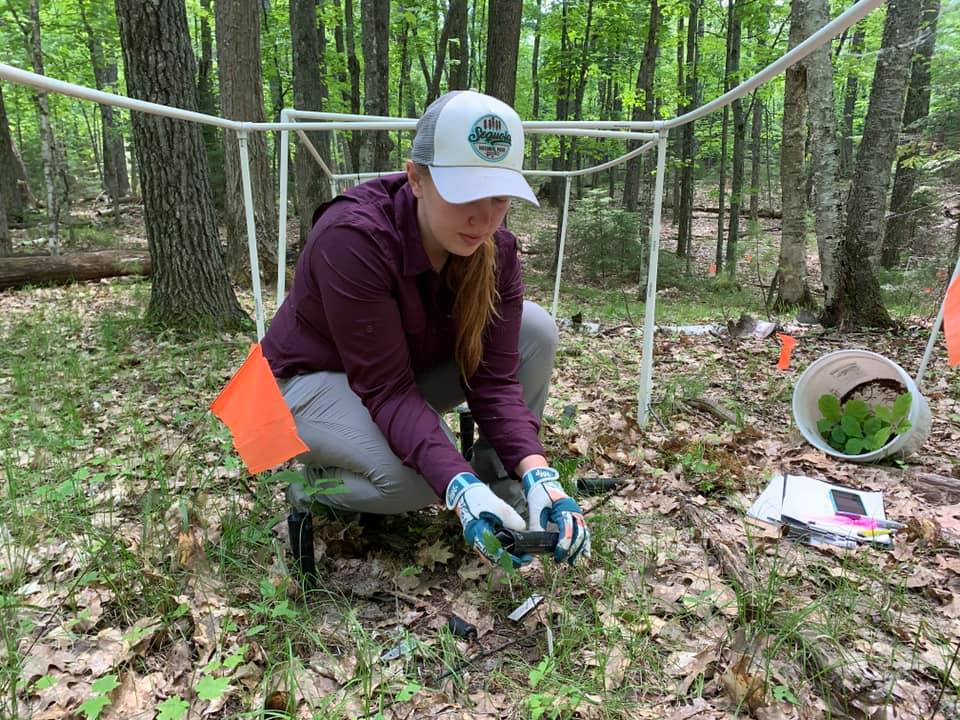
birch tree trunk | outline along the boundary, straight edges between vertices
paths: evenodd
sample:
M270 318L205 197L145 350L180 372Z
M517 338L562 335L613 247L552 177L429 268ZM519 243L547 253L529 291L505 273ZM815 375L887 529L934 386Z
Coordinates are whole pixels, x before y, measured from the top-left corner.
M229 280L218 236L208 175L207 158L197 124L133 112L131 118L143 196L145 224L153 271L147 319L165 326L216 328L220 330L250 326L249 319L239 305ZM194 80L196 67L189 36L185 6L183 0L115 0L129 96L189 110L197 110L197 92Z
M913 196L919 175L917 167L918 157L921 153L922 122L929 114L931 90L930 65L935 46L937 24L940 10L940 0L923 0L921 27L922 39L913 57L910 82L902 122L907 141L905 148L899 153L891 197L890 213L886 224L881 251L881 264L884 268L893 269L899 264L902 250L912 246L916 224L913 214L916 208Z
M836 275L836 259L842 203L838 187L839 160L833 80L834 76L831 49L828 43L803 60L807 70L807 93L809 101L809 117L814 195L815 228L826 306L834 302L838 283ZM812 28L822 27L830 20L830 0L807 0L807 11Z
M840 170L842 177L849 179L853 171L855 157L854 153L853 128L856 104L859 93L859 75L854 69L847 76L845 83L840 145ZM862 22L855 27L850 49L850 53L858 57L863 54L866 32Z
M807 72L803 63L797 63L786 70L781 151L781 186L783 215L781 244L777 275L779 283L774 307L779 309L811 304L811 297L807 282L806 263L806 218L804 156L807 110L806 84ZM807 12L807 0L791 0L789 47L794 48L808 36L810 25Z
M887 193L900 129L904 102L920 14L920 3L915 0L889 0L881 50L878 56L862 140L859 148L842 237L838 249L838 286L835 301L825 309L822 323L847 329L890 326L893 322L883 304L874 267L879 255Z
M219 73L221 111L226 118L254 122L265 122L261 57L259 0L231 0L215 3L217 67L230 70ZM268 283L276 279L277 261L277 213L270 162L265 136L259 132L250 132L247 139L256 239L261 275ZM251 274L238 134L229 129L223 133L226 183L226 213L227 267L235 283L249 285Z

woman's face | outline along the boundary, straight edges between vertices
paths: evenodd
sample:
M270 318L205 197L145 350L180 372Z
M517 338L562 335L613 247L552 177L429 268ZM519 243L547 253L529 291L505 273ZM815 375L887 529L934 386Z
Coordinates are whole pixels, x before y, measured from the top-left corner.
M462 204L449 203L441 197L427 172L421 172L414 163L408 160L406 169L413 193L418 200L417 210L419 227L426 252L436 270L441 270L449 254L467 257L476 252L486 238L492 235L502 223L510 204L510 198L503 196L490 197Z

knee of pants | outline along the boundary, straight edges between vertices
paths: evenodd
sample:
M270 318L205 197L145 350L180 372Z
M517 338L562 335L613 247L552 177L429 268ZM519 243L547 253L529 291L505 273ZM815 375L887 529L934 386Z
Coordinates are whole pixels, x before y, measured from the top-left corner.
M556 354L559 343L559 335L555 321L549 313L542 307L530 301L524 301L523 312L521 322L521 336L523 344L541 353L547 353L552 356Z

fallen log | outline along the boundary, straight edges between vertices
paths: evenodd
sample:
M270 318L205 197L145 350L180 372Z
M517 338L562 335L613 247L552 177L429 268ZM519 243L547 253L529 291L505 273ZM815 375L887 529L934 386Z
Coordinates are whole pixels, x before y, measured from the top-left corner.
M26 285L63 284L72 282L130 275L150 275L151 269L149 253L144 250L105 250L56 256L0 257L0 290L22 287Z
M905 481L920 495L930 503L936 505L948 505L960 502L960 479L925 472L913 471L908 471L904 476Z

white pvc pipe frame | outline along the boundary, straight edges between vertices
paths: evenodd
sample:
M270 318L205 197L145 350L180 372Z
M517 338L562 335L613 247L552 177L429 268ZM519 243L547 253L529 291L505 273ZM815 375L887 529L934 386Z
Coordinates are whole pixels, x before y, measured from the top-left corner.
M594 173L613 166L656 146L657 160L653 212L651 226L640 385L638 393L637 423L644 427L648 421L652 385L653 343L661 215L667 142L670 130L694 121L723 107L742 97L805 57L880 6L885 0L860 0L796 47L753 76L718 98L684 115L661 121L530 121L522 123L527 133L560 134L648 141L641 146L609 162L581 170L561 171L525 171L526 175L565 177L564 203L559 255L554 288L552 314L556 318L569 207L570 181L572 177ZM303 131L368 130L415 130L416 121L410 119L284 110L279 123L256 123L235 121L104 92L60 81L0 63L0 78L39 89L165 117L201 123L237 131L240 150L242 181L258 340L266 333L255 229L247 141L250 132L281 131L281 150L278 252L278 305L282 301L285 278L287 193L289 130L295 130L333 184L341 180L376 176L380 173L341 175L332 173L306 137ZM942 305L918 377L918 384L933 346L943 311ZM311 118L307 121L297 121L296 117Z

